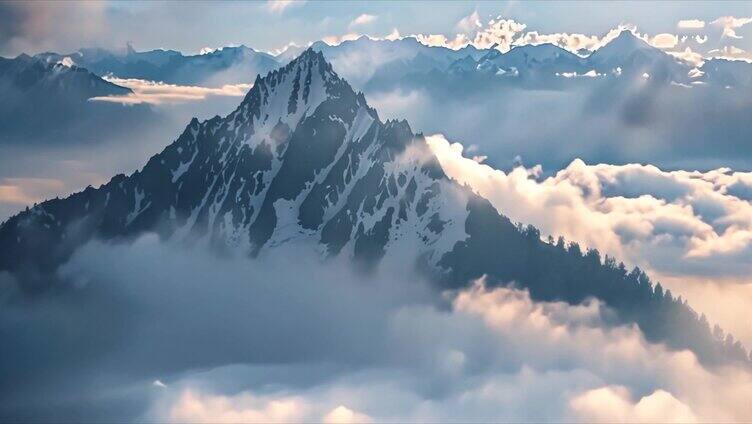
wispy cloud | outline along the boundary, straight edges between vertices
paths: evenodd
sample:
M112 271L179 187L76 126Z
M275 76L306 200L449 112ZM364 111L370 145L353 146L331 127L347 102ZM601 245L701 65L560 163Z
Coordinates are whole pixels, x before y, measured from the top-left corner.
M353 20L348 25L350 28L363 25L366 25L373 22L377 19L377 15L367 14L361 14Z
M717 19L712 22L712 24L722 27L723 30L722 37L739 39L741 36L737 35L735 30L739 28L752 22L752 17L745 17L739 18L732 16L725 16Z
M266 4L267 10L273 13L280 14L292 7L303 5L307 0L268 0Z
M465 33L470 33L481 29L482 25L478 11L477 10L465 17L464 17L458 21L454 28L459 31Z
M66 346L72 335L91 338L113 321L124 325L116 335L130 350L112 353L115 360L100 367L144 377L141 386L152 404L147 421L346 421L550 421L558 419L598 421L606 399L622 421L720 420L747 421L752 413L748 400L752 390L752 373L744 366L705 368L690 351L673 351L663 345L649 342L637 326L615 325L606 304L591 299L579 304L535 301L528 292L480 280L461 290L441 292L428 288L417 275L383 266L370 278L359 275L343 262L326 262L296 250L279 250L256 262L245 258L218 257L161 243L155 235L142 237L131 245L94 242L77 251L60 275L81 282L77 304L58 302L52 312L38 309L6 331L7 339L26 347L29 330L68 328L68 332L50 331L50 346ZM92 354L88 343L53 358L56 363L67 363L68 355ZM63 371L98 370L98 363L73 364ZM104 310L91 307L105 300L124 306ZM98 326L71 325L86 322L98 316ZM154 387L154 372L167 387ZM291 253L298 259L294 268L288 266ZM0 309L0 316L16 312ZM264 349L248 349L249 343Z
M90 101L99 101L126 104L140 104L144 103L157 105L161 104L182 103L205 100L208 96L225 96L240 97L244 96L253 84L228 84L218 88L195 86L186 86L136 79L126 79L111 77L104 77L111 83L132 89L133 93L120 96L104 96L91 98Z
M752 63L752 53L734 46L725 46L718 49L712 49L707 53L712 57L725 59L732 60L743 60Z
M351 32L346 34L340 35L339 36L335 35L327 36L322 38L322 41L330 45L338 45L346 41L352 41L358 39L362 35L358 33Z

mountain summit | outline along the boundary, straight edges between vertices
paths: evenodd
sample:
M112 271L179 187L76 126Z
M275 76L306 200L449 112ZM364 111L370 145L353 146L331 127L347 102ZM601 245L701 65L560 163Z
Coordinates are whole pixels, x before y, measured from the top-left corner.
M119 175L97 190L90 188L67 199L47 202L9 220L0 231L0 240L13 244L14 250L0 259L0 267L7 269L38 265L37 252L47 246L62 246L55 255L46 257L51 267L71 253L64 246L71 237L69 224L86 216L88 224L75 235L82 239L136 235L145 231L158 231L165 237L207 242L215 247L235 249L255 255L265 248L300 238L315 238L330 255L343 251L371 262L384 254L389 245L410 240L423 246L434 263L460 239L466 208L442 197L442 191L458 189L446 178L423 141L415 138L406 122L391 121L381 122L362 94L357 94L335 73L320 53L309 50L287 65L257 80L238 108L224 118L217 117L200 123L194 119L175 142L150 160L142 170L128 177ZM27 228L44 229L30 234Z
M616 311L619 321L637 323L650 340L665 342L675 348L692 348L704 362L747 360L744 348L725 345L715 340L704 322L685 304L653 284L639 269L629 273L590 250L584 255L577 246L542 242L538 230L516 226L493 208L489 202L447 178L421 135L414 135L406 121L382 121L362 96L332 70L322 54L309 49L284 67L258 78L238 108L224 118L218 116L203 122L194 119L174 142L149 160L143 169L129 176L119 175L97 189L90 187L65 199L49 200L11 218L0 227L0 271L11 272L29 294L50 287L56 267L65 262L76 248L95 238L117 240L155 231L163 238L256 256L281 244L303 242L316 245L324 256L347 255L362 264L376 265L386 254L408 259L411 254L436 282L446 287L459 287L485 275L489 284L516 284L528 289L534 299L578 303L594 296Z

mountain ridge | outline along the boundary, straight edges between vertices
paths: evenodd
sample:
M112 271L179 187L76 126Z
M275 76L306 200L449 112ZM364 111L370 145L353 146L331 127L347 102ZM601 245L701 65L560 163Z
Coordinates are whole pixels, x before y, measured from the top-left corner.
M708 70L702 78L689 74L694 66L649 44L626 28L617 37L585 56L577 54L551 43L514 45L508 52L502 53L495 48L479 49L471 45L455 50L440 46L428 46L411 37L393 40L375 39L364 36L333 45L318 40L307 47L320 52L352 83L362 89L378 88L382 84L394 84L404 77L429 74L436 71L451 74L473 74L509 77L521 76L530 80L541 79L540 84L557 86L562 77L583 76L589 72L594 76L617 77L623 72L629 75L641 76L645 74L668 83L688 84L699 82L749 86L747 78L726 78L727 72L720 76L710 68L710 59L697 68L704 72L703 66L708 66ZM44 53L34 56L53 62L68 59L100 76L113 75L122 78L134 78L180 84L198 84L215 86L251 82L254 75L264 75L269 71L289 63L302 48L291 48L275 56L242 45L225 47L196 55L187 55L175 50L155 50L139 52L129 46L125 54L102 49L81 49L70 54ZM353 66L353 58L369 65L362 69Z
M145 105L126 106L88 101L95 97L129 95L133 90L107 81L86 69L64 60L53 62L26 55L20 55L14 59L0 58L0 115L0 144L36 144L45 143L62 144L60 140L71 140L105 139L104 134L112 135L139 121L143 124L158 119L153 110Z
M0 224L0 270L16 275L27 294L49 289L56 269L80 246L93 239L124 240L153 231L163 238L241 252L253 257L276 246L297 241L313 241L323 256L346 255L371 269L387 254L411 253L442 287L455 288L485 276L489 284L516 284L529 290L533 299L566 301L575 304L594 296L616 311L621 322L638 324L649 340L668 344L673 348L691 348L704 362L748 361L747 354L739 344L716 341L704 321L681 300L666 293L639 270L629 272L593 251L582 252L577 244L545 243L534 228L516 226L486 200L448 179L421 134L415 135L406 121L381 121L362 95L336 74L322 53L309 49L287 65L256 79L253 87L233 113L201 122L194 118L177 139L130 176L118 175L97 189L90 187L67 198L46 201Z

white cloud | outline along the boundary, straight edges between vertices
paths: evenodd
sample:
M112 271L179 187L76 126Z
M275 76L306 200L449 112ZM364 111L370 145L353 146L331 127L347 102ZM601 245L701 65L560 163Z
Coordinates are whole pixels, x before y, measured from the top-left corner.
M684 51L674 52L671 51L665 52L681 60L690 64L696 68L702 66L704 59L703 55L697 52L693 51L690 47L686 47Z
M705 27L705 21L696 19L689 19L687 20L681 20L677 23L677 27L681 29L701 29Z
M743 37L737 35L735 31L737 29L752 22L752 17L745 17L739 18L731 16L725 16L717 19L711 22L711 24L719 26L723 28L722 37L729 38L734 38L738 39Z
M445 47L456 50L471 45L480 49L486 49L494 46L501 51L508 51L511 47L514 40L527 26L511 19L503 19L500 17L490 20L486 26L481 25L479 17L475 11L474 13L460 20L457 24L456 29L464 28L469 30L465 32L456 33L453 37L449 37L443 34L418 34L410 35L423 44L430 46L438 46Z
M751 416L752 376L748 369L731 366L704 368L690 351L668 351L664 346L647 342L637 327L614 325L610 310L592 298L577 306L561 302L535 302L526 291L479 281L467 288L439 293L411 271L382 265L371 277L362 276L337 257L325 263L299 246L285 245L259 259L218 257L196 249L182 249L160 242L157 236L144 236L131 245L94 242L77 251L59 275L77 285L76 304L58 302L41 311L0 310L4 317L22 317L4 329L7 338L21 333L19 341L38 326L50 330L49 346L67 345L71 337L91 340L112 322L127 326L113 333L118 342L105 361L86 361L83 373L63 357L58 358L76 378L65 383L87 388L82 379L114 371L147 379L141 387L151 404L139 421L215 422L344 421L565 421L594 416L592 391L609 387L611 400L623 415L680 421L688 417L684 404L699 421L748 420ZM122 394L123 388L107 374L103 375L108 391L95 384L94 399ZM97 326L77 325L96 316ZM166 387L151 386L156 374ZM296 256L296 268L289 267L289 256ZM84 354L96 358L83 343ZM117 308L94 308L115 303Z
M417 39L422 44L434 47L445 47L453 50L457 50L467 46L467 45L471 44L466 35L462 34L458 34L453 38L448 38L442 34L418 34L411 36Z
M227 84L217 88L194 86L186 86L136 79L127 79L112 77L103 77L108 81L124 87L130 88L133 92L125 95L95 97L88 100L128 104L140 104L145 103L158 105L165 104L181 103L204 100L210 96L223 96L240 97L244 96L253 84Z
M748 62L752 62L752 53L736 47L734 46L724 46L723 48L710 50L708 53L711 57L726 59L731 60L743 60Z
M307 0L267 0L266 7L269 12L280 14L292 7L303 5Z
M656 35L650 39L650 44L657 48L664 49L668 49L673 48L679 43L679 39L677 35L666 33L662 33Z
M321 421L326 424L354 424L367 423L371 421L369 417L352 410L342 405L340 405L323 416Z
M635 404L631 399L631 395L626 388L619 386L610 386L588 391L571 400L571 406L577 416L585 422L625 422L648 423L652 422L675 423L691 423L698 421L689 407L678 400L668 392L661 390L657 390L651 394L643 397Z
M541 421L576 419L588 421L669 422L743 420L752 413L746 399L752 392L750 370L732 367L709 370L701 366L691 352L673 352L647 342L635 327L610 327L603 324L603 306L594 300L578 306L559 302L533 302L526 292L508 288L489 289L479 282L467 289L447 294L452 308L443 311L426 305L406 305L386 312L385 318L390 324L386 337L392 353L384 366L348 369L342 373L329 373L303 386L277 384L271 389L255 384L235 368L234 378L252 388L229 395L199 389L203 385L218 386L210 374L177 381L155 411L155 418L181 422L214 421L306 421L362 422L369 421ZM312 375L321 374L316 364L296 372ZM637 393L647 393L634 402Z
M540 182L530 178L535 169L516 168L508 174L477 163L461 156L462 146L457 143L451 144L441 136L428 137L429 143L450 176L471 186L514 220L534 224L545 234L563 235L638 265L658 270L670 270L675 273L711 273L717 275L746 275L752 272L749 260L738 262L739 258L752 259L752 203L729 193L735 187L751 186L752 174L721 169L704 173L683 171L663 171L651 165L588 165L578 159L562 170Z
M480 30L482 27L482 25L478 11L474 11L474 12L458 21L455 27L457 31L464 33L471 33Z
M287 396L283 395L271 396L258 396L246 391L236 395L230 396L203 393L192 390L185 390L171 407L168 416L168 421L172 422L271 423L310 422L321 422L325 424L355 424L371 422L370 418L343 405L337 406L328 411L311 400L301 396Z
M550 43L570 51L577 54L581 49L592 50L599 45L600 41L599 37L582 34L557 33L547 34L540 34L536 31L531 31L516 39L513 44L516 45L525 45L529 44L536 45L546 43Z
M336 36L338 35L334 35L323 37L322 39L325 43L331 46L335 46L340 44L346 41L351 41L356 40L363 35L356 33L347 33L347 34Z
M258 398L250 394L246 393L231 397L223 396L206 396L188 390L183 392L179 399L172 407L169 414L170 422L193 422L252 423L272 423L301 422L305 420L306 414L311 407L302 399L295 397L284 397L273 399Z
M377 19L377 16L370 14L361 14L352 21L350 22L349 27L353 28L351 27L366 25L373 22Z
M487 48L497 44L496 48L502 51L508 51L511 47L513 40L517 34L521 33L527 26L512 19L504 19L498 18L490 20L487 26L476 33L472 42L475 47L480 48Z
M664 171L649 165L588 165L577 159L566 168L547 178L535 179L541 169L517 167L508 174L462 156L462 145L449 143L441 136L431 136L427 140L448 175L460 182L468 184L477 192L491 201L497 209L515 221L533 224L545 235L562 236L646 270L662 281L669 283L673 292L690 297L692 306L726 328L731 329L748 344L752 341L752 328L738 321L738 315L716 308L721 304L735 305L737 300L744 299L743 304L733 308L736 314L752 305L752 294L745 287L751 285L752 265L752 173L720 169L706 172Z
M401 38L399 31L398 32L397 28L393 28L393 30L383 38L390 41L394 41L397 40Z

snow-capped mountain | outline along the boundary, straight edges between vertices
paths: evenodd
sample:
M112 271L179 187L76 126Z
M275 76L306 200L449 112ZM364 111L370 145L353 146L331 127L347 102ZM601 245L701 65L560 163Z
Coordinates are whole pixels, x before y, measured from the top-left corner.
M102 76L112 75L122 78L136 78L177 84L219 86L226 84L251 83L256 75L262 75L279 66L278 61L271 55L257 51L245 46L225 47L197 55L187 55L171 50L154 50L142 52L135 51L129 44L126 52L122 54L102 49L81 49L65 56L55 53L45 53L37 56L42 59L54 62L59 61L66 57L74 63Z
M298 242L313 246L324 257L345 255L364 265L374 265L385 257L416 258L416 264L439 284L454 288L486 275L490 284L514 283L526 287L534 298L578 303L589 297L598 297L616 311L619 320L638 323L649 339L663 341L673 347L693 349L704 361L748 360L744 351L717 343L690 307L653 286L644 274L601 262L597 253L542 242L536 229L518 227L497 212L489 202L447 178L422 135L414 135L406 121L381 121L376 111L337 74L321 53L310 49L284 67L258 78L238 108L228 115L200 122L194 118L174 142L150 159L142 169L129 176L119 175L97 189L90 187L67 198L47 201L16 215L0 226L0 271L14 274L24 289L32 293L49 287L50 279L40 278L65 262L75 249L93 238L109 240L124 239L154 231L164 238L257 256L279 245Z
M732 64L719 63L724 59L709 60L699 69L706 74L699 78L691 65L649 44L629 30L624 30L615 38L587 56L578 55L550 43L519 45L504 53L494 47L479 49L471 45L455 50L444 47L426 45L412 37L391 40L370 38L366 36L332 45L319 41L312 44L311 49L321 52L339 74L360 89L370 92L398 85L405 78L419 79L423 76L441 74L467 76L520 77L529 84L559 87L558 80L564 77L598 76L617 77L622 75L653 78L666 82L687 84L697 81L732 86L745 83L742 69L745 62L727 61ZM275 56L244 46L220 48L196 55L188 55L172 50L155 50L138 52L129 45L124 53L101 49L81 49L70 54L45 53L34 56L53 64L65 61L87 69L99 76L113 75L122 78L134 78L180 84L214 86L251 82L256 75L262 75L292 61L304 48L292 46ZM507 77L508 82L516 81Z
M264 248L296 238L316 238L331 255L346 251L356 257L378 258L389 245L410 238L437 250L433 263L463 235L465 205L439 207L446 199L439 195L457 189L447 181L435 160L423 160L429 156L426 144L417 142L406 122L389 121L383 124L374 110L368 107L362 94L356 94L345 81L339 78L322 56L310 50L284 68L259 79L238 108L224 119L218 117L201 123L194 119L175 142L151 159L141 171L129 177L119 176L98 190L89 189L66 200L40 206L12 220L3 229L52 224L43 237L45 244L59 242L66 237L66 224L83 215L97 218L90 235L120 236L161 228L167 237L201 238L211 243L256 255ZM11 268L30 258L8 256L4 265ZM30 253L34 247L15 249L18 254ZM22 245L35 240L22 237L16 241Z
M478 61L477 69L483 72L498 75L541 77L563 74L583 74L589 71L584 59L568 51L549 43L544 44L516 46L506 53L502 53L495 49L490 51Z
M691 67L659 49L652 46L628 30L624 30L617 37L588 56L587 61L596 71L607 74L648 75L652 78L659 78L663 80L672 80L678 82L683 82L687 80L689 71Z
M552 81L552 77L602 76L613 77L648 77L668 83L672 81L682 83L690 82L689 72L693 68L686 63L649 44L628 30L624 30L617 37L585 57L577 55L550 43L516 46L505 53L492 49L474 63L465 58L458 60L447 69L451 73L463 73L469 76L475 74L498 77L521 77L529 82L536 82L546 84Z
M398 80L406 75L427 73L433 71L444 71L456 60L469 56L477 60L487 52L470 46L457 50L436 46L428 46L411 37L393 40L380 40L362 36L354 40L348 40L336 45L330 45L321 41L313 43L310 48L323 54L337 72L358 88L366 89L368 84L377 85L383 83L388 83ZM295 51L294 49L277 56L281 63L285 63L293 58L289 54Z

